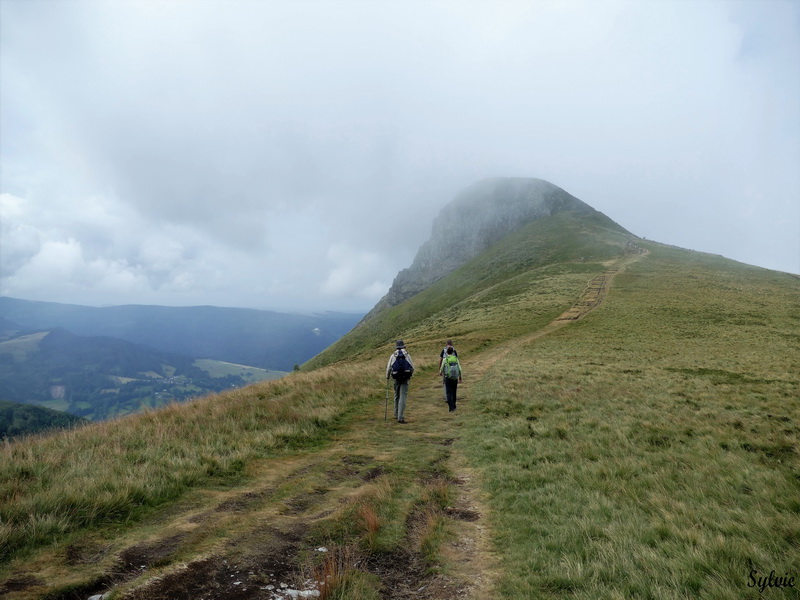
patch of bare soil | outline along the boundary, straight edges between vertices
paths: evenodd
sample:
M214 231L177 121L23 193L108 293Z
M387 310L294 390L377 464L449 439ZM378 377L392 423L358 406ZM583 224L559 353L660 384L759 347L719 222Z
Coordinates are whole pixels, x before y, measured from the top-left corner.
M383 584L379 596L385 600L404 600L408 599L433 600L442 600L460 598L464 597L465 586L458 584L444 576L429 574L422 560L418 555L408 552L395 553L373 556L367 559L365 567L367 571L378 576Z
M317 586L303 567L301 556L326 549L309 548L305 539L308 528L307 517L299 512L287 515L282 511L282 520L292 524L282 530L269 526L255 528L231 541L218 552L154 578L122 596L122 600L286 600L314 592ZM380 598L388 600L448 600L468 598L471 587L464 577L457 578L433 572L420 553L413 549L416 531L424 525L424 509L411 511L406 522L407 541L398 552L361 555L355 568L377 576L381 581ZM121 560L128 565L151 565L169 554L180 545L180 535L164 539L162 544L139 544L121 553ZM444 511L445 516L460 522L475 523L480 517L480 513L460 498L455 504ZM382 465L368 470L365 466L350 473L355 478L367 482L383 473ZM317 488L301 501L300 497L291 498L288 503L298 509L327 492L326 488ZM469 546L459 537L450 552ZM459 478L451 482L462 487L466 480Z
M0 588L0 597L5 596L7 593L26 590L33 587L44 585L44 582L31 575L20 574L5 581Z
M221 503L215 508L215 512L242 512L250 509L255 505L262 501L273 492L271 490L255 491L247 492L238 496L225 501Z
M479 520L481 516L479 512L475 510L452 507L448 507L444 510L448 516L456 520L473 522Z
M125 600L172 600L178 598L210 599L223 600L236 598L244 600L252 598L267 597L260 594L260 586L253 583L248 575L243 576L237 565L230 565L215 556L191 563L163 577L152 580L149 584L125 596Z
M85 600L91 596L103 593L109 590L115 582L114 576L104 575L82 585L73 587L60 593L46 595L47 600Z
M153 542L137 544L121 551L114 569L82 585L73 587L62 592L48 595L48 600L85 600L91 596L104 593L116 586L131 580L150 569L168 563L183 541L185 534L178 534ZM73 544L66 548L67 564L91 564L105 557L108 547L101 545L83 545ZM43 581L35 584L42 585Z
M138 544L124 550L120 554L120 568L123 573L133 573L143 571L150 568L168 563L170 559L179 548L181 543L185 538L187 534L177 534L155 542Z
M362 475L362 480L368 482L373 480L385 474L385 468L382 466L378 466L371 469Z
M65 550L65 557L67 565L85 565L97 563L106 556L109 551L110 546L106 544L100 544L92 542L79 542L68 545Z
M359 478L365 481L370 481L385 473L385 468L381 465L375 466L369 469L365 467L375 461L369 457L354 455L342 456L341 463L327 470L327 476L330 482L334 483L343 481L347 479Z
M231 541L226 552L194 561L163 576L154 578L142 586L122 596L122 600L175 600L179 599L206 600L277 600L287 597L287 590L292 590L299 585L300 578L296 566L298 550L302 547L305 530L300 527L286 532L271 528L256 529L236 540ZM247 550L237 551L240 546Z
M311 508L319 504L329 491L328 488L320 487L310 491L302 493L284 501L284 506L279 514L298 515L306 512Z

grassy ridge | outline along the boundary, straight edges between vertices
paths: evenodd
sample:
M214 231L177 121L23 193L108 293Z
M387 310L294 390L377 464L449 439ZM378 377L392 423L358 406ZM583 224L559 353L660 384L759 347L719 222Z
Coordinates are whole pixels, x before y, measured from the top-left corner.
M800 348L797 279L715 258L652 246L652 254L617 277L610 300L586 319L519 348L499 363L479 382L475 397L480 410L466 418L471 425L461 447L482 470L492 503L498 546L503 549L506 572L499 589L505 598L747 598L750 571L800 573L800 465L797 442L800 425Z
M630 235L599 213L588 217L565 212L532 223L508 236L446 277L402 304L386 310L355 329L303 366L313 368L341 360L349 360L372 353L378 347L393 342L401 333L416 340L439 339L452 329L454 320L464 323L469 320L464 311L482 308L498 311L492 325L481 320L480 327L496 330L499 336L491 338L497 342L501 337L514 336L533 327L529 316L519 310L506 310L508 304L514 309L521 295L547 297L553 290L549 288L533 289L539 282L560 280L555 285L568 294L562 301L568 306L592 275L602 270L602 261L619 258ZM471 328L467 326L457 328L451 335L462 335ZM535 307L536 302L529 302L522 310ZM548 313L542 324L552 317Z
M800 281L794 276L753 268L717 257L647 243L650 253L618 274L606 302L582 320L556 328L546 327L575 301L590 279L621 256L628 236L603 225L562 215L526 227L415 297L354 331L306 367L339 364L135 417L4 446L0 464L0 544L7 560L111 521L132 529L141 513L173 502L189 490L243 485L248 478L262 477L263 522L275 523L290 508L330 494L330 518L319 517L311 529L313 540L336 547L328 561L317 556L312 568L339 577L340 598L378 598L382 583L358 564L412 552L420 573L448 571L441 541L457 535L447 517L454 491L449 462L451 452L477 469L490 509L486 517L502 569L490 598L759 598L747 585L750 571L800 574L800 464L797 439L800 432ZM383 367L394 339L404 337L417 365L409 413L428 416L400 432L383 424ZM453 336L466 369L460 409L445 421L433 372L442 341ZM296 467L291 477L268 479L280 457ZM359 480L360 488L341 487L348 476ZM215 520L226 514L211 507Z

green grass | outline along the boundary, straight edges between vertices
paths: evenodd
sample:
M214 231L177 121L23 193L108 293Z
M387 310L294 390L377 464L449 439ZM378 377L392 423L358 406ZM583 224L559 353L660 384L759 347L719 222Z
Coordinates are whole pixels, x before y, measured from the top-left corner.
M286 375L287 372L271 370L208 359L199 359L194 361L194 365L206 371L211 377L220 378L230 375L241 377L245 382L252 383L268 380L277 379Z
M191 488L243 477L248 462L289 449L309 447L332 434L343 417L366 397L371 382L356 370L345 369L333 374L314 373L265 383L139 415L44 437L34 437L0 447L0 562L84 528L133 519L146 510L174 501ZM341 402L344 395L350 402Z
M469 417L470 429L460 447L483 470L506 572L499 591L505 598L746 598L749 570L800 573L800 465L797 442L800 431L797 280L707 257L687 262L685 253L653 247L652 255L632 266L614 282L612 299L583 320L518 349L483 378L475 395L481 409Z

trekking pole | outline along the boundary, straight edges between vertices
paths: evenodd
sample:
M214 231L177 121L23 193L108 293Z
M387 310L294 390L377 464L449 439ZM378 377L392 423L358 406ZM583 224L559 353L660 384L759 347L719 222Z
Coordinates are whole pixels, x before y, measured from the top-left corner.
M388 418L388 398L389 384L389 380L387 377L386 390L385 413L385 422Z

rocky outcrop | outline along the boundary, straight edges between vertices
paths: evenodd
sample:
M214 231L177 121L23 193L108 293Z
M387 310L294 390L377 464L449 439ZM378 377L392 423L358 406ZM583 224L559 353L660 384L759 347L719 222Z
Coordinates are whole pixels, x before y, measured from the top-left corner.
M411 266L397 275L389 291L365 317L364 321L383 309L400 304L465 263L510 233L534 221L563 211L596 212L593 208L556 186L544 180L527 178L493 178L480 181L464 190L451 202L443 208L433 222L431 238L420 248Z

